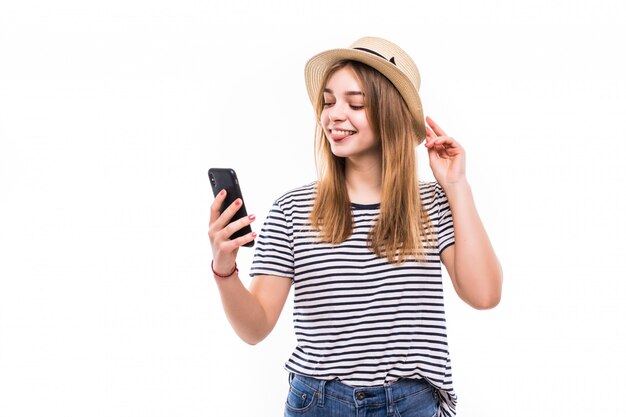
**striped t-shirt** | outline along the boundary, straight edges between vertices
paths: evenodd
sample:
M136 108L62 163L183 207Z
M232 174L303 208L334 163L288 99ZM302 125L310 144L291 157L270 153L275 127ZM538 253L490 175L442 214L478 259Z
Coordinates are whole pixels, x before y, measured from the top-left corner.
M456 395L453 391L447 342L440 255L446 248L454 243L454 233L451 213L445 193L438 183L420 183L421 200L430 217L437 240L437 247L426 247L426 261L419 262L412 260L399 265L390 264L386 258L377 257L368 247L368 234L380 214L380 205L352 205L353 233L346 241L336 245L321 243L316 232L311 229L309 219L316 193L316 182L293 190L276 200L259 235L250 275L271 275L293 279L294 289L293 321L298 344L285 366L289 371L321 379L337 379L350 386L373 386L392 382L402 378L424 378L437 388L441 400L439 415L455 415Z

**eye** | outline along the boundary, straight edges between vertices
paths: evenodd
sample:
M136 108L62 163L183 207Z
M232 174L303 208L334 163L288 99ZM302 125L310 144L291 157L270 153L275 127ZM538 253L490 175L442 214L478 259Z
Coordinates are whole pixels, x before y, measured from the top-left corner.
M351 105L350 107L354 110L361 110L365 108L365 106L363 105Z
M335 103L333 102L324 102L323 105L323 107L328 107L333 105Z

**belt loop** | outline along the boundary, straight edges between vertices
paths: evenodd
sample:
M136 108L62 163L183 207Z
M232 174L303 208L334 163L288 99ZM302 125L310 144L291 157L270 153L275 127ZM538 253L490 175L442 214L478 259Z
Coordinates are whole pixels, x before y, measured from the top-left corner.
M319 388L318 407L322 407L324 406L325 390L325 386L327 382L326 380L321 380L320 383Z
M293 372L289 372L288 375L288 380L290 386L294 378L294 374Z
M392 384L385 384L386 397L387 407L387 414L388 416L392 416L394 412L394 402L392 388Z

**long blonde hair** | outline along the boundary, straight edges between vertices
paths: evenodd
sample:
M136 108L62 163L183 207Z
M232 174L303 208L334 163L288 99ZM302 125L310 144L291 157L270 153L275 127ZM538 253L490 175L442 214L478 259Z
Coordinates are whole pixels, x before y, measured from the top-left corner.
M425 242L428 246L434 242L431 222L420 197L415 147L418 142L416 123L402 97L390 81L377 71L362 63L351 61L340 61L329 69L321 85L325 86L332 75L343 67L351 69L363 88L367 118L374 132L380 139L382 151L382 191L379 217L368 236L369 247L379 257L386 256L390 263L400 264L408 259L425 260ZM319 178L316 197L310 218L313 229L320 232L321 241L337 245L349 238L353 231L351 207L345 180L345 159L334 155L320 123L324 100L322 87L315 107L318 123L316 130L316 160Z

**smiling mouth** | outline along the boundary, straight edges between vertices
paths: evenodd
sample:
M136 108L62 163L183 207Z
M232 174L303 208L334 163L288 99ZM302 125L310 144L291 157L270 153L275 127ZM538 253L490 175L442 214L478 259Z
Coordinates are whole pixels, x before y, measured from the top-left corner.
M348 130L331 129L331 135L343 136L345 136L343 137L352 135L356 133L356 131Z
M356 131L350 130L330 129L329 135L331 139L335 142L340 142L356 133Z

